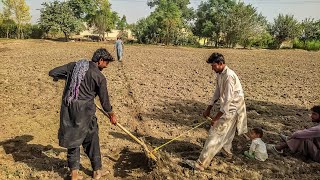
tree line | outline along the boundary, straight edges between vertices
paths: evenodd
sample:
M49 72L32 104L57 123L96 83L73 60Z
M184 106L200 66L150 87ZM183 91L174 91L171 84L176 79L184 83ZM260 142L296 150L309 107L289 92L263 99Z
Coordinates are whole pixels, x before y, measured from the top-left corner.
M104 38L106 32L110 32L114 28L124 31L127 29L131 29L138 43L153 44L180 45L199 45L200 40L207 46L222 47L231 47L240 46L246 48L254 47L267 48L280 48L281 44L288 40L292 42L294 47L311 50L316 50L320 49L320 20L309 18L300 22L292 15L279 14L272 22L268 22L264 16L260 13L250 4L234 0L203 0L196 9L190 8L190 0L148 0L147 5L154 10L150 15L137 21L136 23L129 25L124 15L121 19L117 13L111 9L111 5L108 0L74 0L46 2L42 4L41 13L38 24L32 25L29 23L30 19L29 7L26 5L25 0L1 0L3 5L3 10L0 15L0 37L13 38L34 38L54 36L55 34L62 33L67 41L71 34L75 34L80 32L89 27L94 28L95 33L99 34Z
M199 39L203 39L205 44L217 47L233 47L239 45L245 48L249 47L272 48L279 48L284 41L293 40L294 47L303 49L316 50L320 49L320 20L311 19L309 18L299 22L295 19L293 15L287 15L279 14L272 23L268 23L265 17L260 13L250 4L245 4L244 2L233 0L210 0L202 1L196 10L189 7L190 0L149 0L148 5L155 10L147 17L139 20L133 27L133 31L140 43L159 43L179 45L195 45L199 43Z
M0 15L0 37L5 38L43 38L54 37L61 32L64 36L67 42L72 34L77 34L88 28L93 28L95 33L99 34L104 39L105 33L110 32L112 29L125 30L128 25L126 20L126 16L119 17L117 12L111 10L111 5L108 0L75 0L61 1L55 0L51 2L46 2L42 4L42 8L40 10L40 17L38 23L34 25L30 25L30 7L25 2L25 0L1 0L3 7L3 11Z

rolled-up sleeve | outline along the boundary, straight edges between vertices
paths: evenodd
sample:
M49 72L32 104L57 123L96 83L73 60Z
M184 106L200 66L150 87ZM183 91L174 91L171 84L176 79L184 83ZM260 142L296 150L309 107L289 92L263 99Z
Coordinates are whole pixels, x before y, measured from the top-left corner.
M220 111L226 115L227 118L230 108L230 104L232 103L234 95L234 88L235 82L232 76L228 76L223 84L224 86L222 98L222 102L224 102L221 104Z
M98 94L102 108L108 113L112 112L112 107L110 103L107 87L107 82L105 77L101 78L101 79L98 84Z

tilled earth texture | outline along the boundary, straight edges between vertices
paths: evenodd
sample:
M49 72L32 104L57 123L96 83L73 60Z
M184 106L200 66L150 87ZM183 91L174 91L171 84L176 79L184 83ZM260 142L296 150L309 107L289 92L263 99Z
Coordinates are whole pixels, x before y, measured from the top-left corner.
M267 143L276 143L280 141L278 134L282 132L289 135L293 131L313 126L309 118L309 108L319 103L320 61L320 52L311 52L299 50L264 50L208 49L136 45L125 46L123 62L112 62L103 72L107 79L111 102L119 122L136 136L143 139L151 149L156 147L192 128L195 124L205 121L201 116L215 89L215 75L205 61L212 52L224 53L227 65L237 73L244 88L247 107L249 128L262 127L265 131L263 141ZM53 82L47 72L53 68L83 58L91 58L96 48L105 47L115 56L112 44L75 42L68 43L40 40L0 40L0 47L0 114L0 179L68 179L68 170L66 160L66 149L58 146L57 133L59 125L59 111L64 82ZM159 161L151 167L142 148L119 128L110 124L107 118L97 111L103 167L111 173L105 179L320 179L320 164L297 155L293 156L287 153L283 156L271 154L264 163L245 158L243 152L248 149L251 142L240 136L236 136L233 142L234 158L229 160L217 155L213 160L209 168L203 172L193 171L182 162L187 159L195 160L199 155L206 139L209 127L209 123L185 134L179 139L157 151ZM85 179L90 179L92 173L89 160L82 150L81 155L81 172ZM215 107L214 114L219 108Z

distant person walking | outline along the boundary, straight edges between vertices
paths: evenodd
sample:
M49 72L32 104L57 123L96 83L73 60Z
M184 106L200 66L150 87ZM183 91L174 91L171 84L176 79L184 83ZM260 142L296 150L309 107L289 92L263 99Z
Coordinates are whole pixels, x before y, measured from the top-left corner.
M67 156L68 166L71 172L71 180L82 179L82 176L77 173L80 168L80 146L82 145L86 154L89 157L93 171L93 179L99 179L109 172L101 170L102 166L98 132L98 127L97 118L95 115L96 109L94 99L98 94L102 108L108 113L112 124L116 124L116 118L109 100L106 77L101 72L113 59L110 53L105 49L102 48L95 51L91 61L86 60L84 59L77 62L72 62L55 68L49 72L49 76L53 77L54 81L61 79L66 80L65 88L63 93L60 114L60 127L58 132L59 144L61 146L67 148Z
M117 56L117 60L121 62L122 60L123 53L124 47L123 40L122 42L121 37L117 37L117 39L115 43L114 48L116 50Z
M247 132L247 121L246 108L244 99L244 95L243 91L242 86L238 77L233 70L226 66L224 58L222 54L218 53L214 53L208 58L207 62L217 74L216 81L216 85L214 94L206 110L204 111L203 116L206 117L210 116L210 112L216 102L220 100L220 109L218 113L212 118L211 126L208 137L206 141L203 149L197 161L193 161L187 160L186 163L195 169L199 170L203 170L209 166L211 161L216 154L220 151L228 158L232 158L232 151L231 153L232 143L237 129L239 135Z

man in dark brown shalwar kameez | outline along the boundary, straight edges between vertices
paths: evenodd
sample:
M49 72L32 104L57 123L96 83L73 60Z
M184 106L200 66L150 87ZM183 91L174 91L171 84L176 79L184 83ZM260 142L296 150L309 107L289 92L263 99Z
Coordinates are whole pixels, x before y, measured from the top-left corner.
M82 176L78 172L80 165L80 146L82 145L91 162L93 170L93 178L98 179L107 174L107 172L101 170L102 166L98 132L98 128L97 119L95 115L96 109L94 99L98 94L102 108L108 113L112 124L116 124L116 118L109 100L106 77L101 72L110 62L114 60L110 53L106 49L100 48L94 52L91 62L84 59L77 62L72 62L53 69L49 72L49 76L53 77L54 81L61 79L66 80L65 88L63 93L60 114L60 127L58 133L59 145L68 149L67 159L71 174L70 173L71 179L82 179Z
M315 106L310 110L312 111L311 118L312 122L317 123L317 125L313 127L307 129L301 130L299 130L295 132L290 136L279 135L285 141L276 145L270 145L268 146L268 150L274 153L277 153L282 154L284 149L288 148L289 150L290 148L291 153L300 153L304 156L309 158L313 160L313 161L320 162L320 106Z

